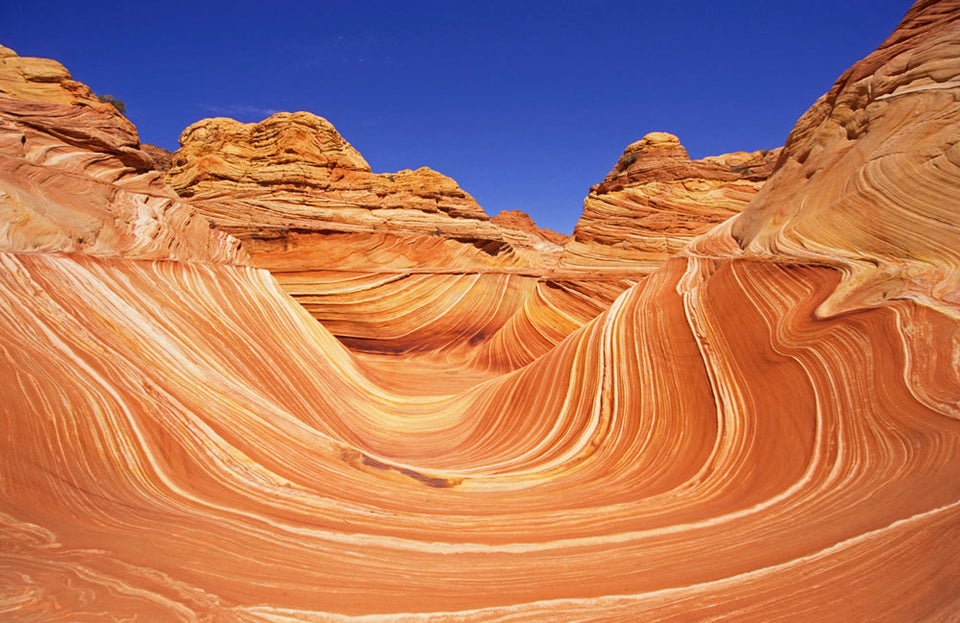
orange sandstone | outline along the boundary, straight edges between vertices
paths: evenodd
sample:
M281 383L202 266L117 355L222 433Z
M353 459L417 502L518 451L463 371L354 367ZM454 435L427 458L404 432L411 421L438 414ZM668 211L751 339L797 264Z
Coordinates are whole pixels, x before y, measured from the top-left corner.
M592 187L584 203L584 212L576 226L572 240L566 246L560 263L561 269L590 268L618 271L629 265L649 272L683 248L691 239L740 212L755 196L769 176L778 157L779 149L748 153L740 152L692 161L676 136L662 132L653 132L627 147L617 164L603 182Z
M136 130L111 104L100 102L86 86L74 81L60 63L45 59L22 58L0 46L0 251L82 252L104 257L126 257L234 262L245 260L236 240L215 229L177 196L155 169L152 157L141 150Z
M206 119L184 130L180 146L167 177L173 187L221 228L239 238L257 263L280 273L294 266L301 270L415 266L441 269L538 268L555 260L561 249L535 231L500 228L492 222L477 202L451 179L428 168L385 174L373 174L368 164L328 121L307 112L276 114L257 124L244 124L228 119Z
M960 238L946 214L956 213L960 182L954 151L959 92L956 47L960 2L922 2L878 51L853 68L798 124L769 180L747 206L657 265L641 237L630 243L642 266L614 277L575 268L579 281L637 280L608 302L559 285L506 270L453 273L378 270L332 271L314 287L340 287L344 321L369 309L396 349L362 353L319 323L265 269L181 258L141 259L140 251L15 247L0 253L0 487L0 609L8 620L431 621L950 621L960 609L960 409L960 314L953 284ZM206 186L209 215L250 191L266 219L283 175L265 186ZM417 326L430 326L442 307L455 315L433 360L410 351ZM116 209L102 194L75 204L64 183L50 198L64 212ZM4 175L24 186L27 156L9 141L0 143ZM657 175L668 185L678 172L628 171L617 193L639 184L649 201ZM79 163L96 161L104 152L72 145L67 152ZM341 167L365 176L361 163L341 144ZM124 169L108 158L110 168L80 167L70 179ZM210 167L232 176L237 167L226 158ZM443 301L418 316L420 300ZM687 168L674 144L669 162Z

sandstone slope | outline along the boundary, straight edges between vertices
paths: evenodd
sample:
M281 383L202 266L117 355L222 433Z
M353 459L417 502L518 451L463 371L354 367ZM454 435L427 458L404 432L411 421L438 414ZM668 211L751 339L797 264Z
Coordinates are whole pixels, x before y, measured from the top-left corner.
M828 101L845 103L823 113L822 102L799 122L785 153L829 160L833 192L813 193L819 173L799 189L795 165L783 164L740 216L693 241L532 362L506 373L429 360L404 352L358 356L317 322L264 271L242 266L29 252L0 254L0 427L9 433L0 437L0 607L7 620L362 621L950 621L960 609L960 478L960 324L956 302L907 271L897 287L835 313L826 302L850 295L858 263L924 263L950 277L960 240L937 221L943 210L957 212L960 182L948 139L937 156L924 137L937 136L960 105L960 85L911 90L905 86L960 73L960 55L945 54L957 37L960 2L919 2L884 46L841 79ZM940 174L862 178L871 167L843 155L850 146L807 131L811 116L834 139L833 120L865 116L863 158L886 162L887 151L870 151L873 135L916 137ZM858 255L846 241L844 190L892 178L897 184L873 186L869 230L895 226L908 234ZM892 78L883 116L869 117L870 95L853 80L865 67ZM813 197L834 201L820 227L796 228ZM507 291L489 287L473 307ZM790 202L801 190L808 199L802 208ZM380 304L374 296L353 310Z

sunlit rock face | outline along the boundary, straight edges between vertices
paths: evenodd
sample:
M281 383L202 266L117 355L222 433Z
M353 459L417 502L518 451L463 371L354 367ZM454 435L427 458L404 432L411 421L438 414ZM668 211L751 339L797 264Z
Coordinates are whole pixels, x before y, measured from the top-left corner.
M566 241L558 265L547 271L536 292L489 343L484 343L472 361L505 369L527 364L554 347L574 328L593 318L626 289L639 283L691 240L741 211L755 196L772 171L780 150L767 150L751 153L739 152L692 161L677 137L657 131L629 145L605 180L591 188L572 238Z
M950 310L960 303L960 244L959 195L952 190L960 185L960 110L956 103L960 78L960 29L952 2L921 2L922 15L906 23L873 54L847 71L832 89L801 118L787 139L782 165L747 213L729 223L728 231L747 257L792 257L839 266L847 273L840 292L831 298L830 309L852 308L902 297L914 298Z
M780 150L765 150L751 153L739 152L692 161L676 136L662 132L653 132L627 147L616 165L603 182L592 187L584 203L584 212L576 226L573 238L566 246L560 263L564 269L579 268L616 272L632 266L652 271L674 254L683 249L690 240L740 212L755 196L772 171Z
M306 112L278 113L255 125L222 118L204 120L184 130L168 176L171 185L220 227L240 238L257 264L285 274L292 267L317 269L424 268L454 270L502 268L521 269L553 264L562 249L536 231L501 227L491 222L484 210L452 179L425 167L386 174L374 174L362 156L324 119Z
M155 169L153 158L141 149L136 130L110 103L101 103L85 85L71 80L66 68L53 60L18 57L11 49L0 47L0 251L82 252L104 257L117 256L144 258L192 259L225 262L244 261L237 240L211 228L209 222L179 199Z
M698 238L606 304L543 279L524 286L478 285L472 304L479 319L519 305L492 338L447 337L447 361L405 349L372 351L339 339L263 269L204 261L176 261L13 250L0 254L0 531L0 611L8 621L184 620L288 623L292 621L952 621L960 607L960 365L960 308L948 290L960 241L942 214L957 214L960 179L946 120L958 113L960 56L943 50L959 40L960 2L917 4L888 43L845 76L826 101L846 103L823 112L823 100L800 121L768 182L744 212ZM913 175L868 176L871 162L899 161L869 146L881 136L897 136ZM854 97L863 68L892 80L883 116L869 117L870 99ZM871 217L857 228L842 220L849 191L872 200ZM870 121L854 139L839 138L831 120L861 115ZM860 255L848 240L886 227L905 235L875 241ZM800 185L795 157L833 162ZM814 198L833 202L818 227L804 218ZM349 304L355 315L368 308L390 327L375 295ZM514 352L519 360L486 366L465 358L496 358ZM858 268L872 263L890 286ZM866 141L857 159L846 141ZM940 155L925 141L943 135ZM926 147L915 157L908 136ZM816 194L820 178L835 185ZM934 285L927 267L945 276ZM898 278L886 265L904 266Z

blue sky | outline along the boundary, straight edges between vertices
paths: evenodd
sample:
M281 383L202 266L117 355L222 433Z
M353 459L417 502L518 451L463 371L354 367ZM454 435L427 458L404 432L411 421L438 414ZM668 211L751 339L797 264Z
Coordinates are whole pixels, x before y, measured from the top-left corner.
M0 10L0 42L22 55L55 58L98 93L122 98L144 141L175 150L180 131L201 118L222 115L255 122L277 111L307 110L330 120L379 173L428 165L454 178L492 215L504 209L524 209L541 225L569 234L581 212L583 197L612 167L625 146L652 130L676 133L693 157L780 146L797 118L851 65L883 42L911 4L903 0L853 0L785 2L765 0L553 1L530 0L366 2L361 0L238 2L74 2L4 2Z

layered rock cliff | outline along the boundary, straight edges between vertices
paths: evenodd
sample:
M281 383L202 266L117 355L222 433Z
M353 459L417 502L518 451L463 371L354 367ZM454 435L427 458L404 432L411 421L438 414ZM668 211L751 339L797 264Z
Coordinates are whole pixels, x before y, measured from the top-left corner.
M490 219L474 199L449 178L428 168L385 174L374 174L362 156L325 119L302 112L276 114L258 124L244 124L228 119L206 119L186 129L167 175L168 182L216 227L238 238L256 266L268 269L287 291L349 346L369 352L433 352L442 359L470 357L463 347L465 337L470 347L487 340L508 322L536 286L538 276L557 263L563 238L540 229L517 213ZM491 298L499 302L494 307L483 304Z
M960 609L960 478L960 324L954 286L960 163L954 156L960 95L959 1L918 2L883 47L856 66L799 122L767 183L741 213L700 236L658 267L639 266L635 283L611 302L508 270L441 275L431 267L409 289L386 276L367 270L320 282L338 288L345 324L369 310L399 348L374 351L336 337L263 270L224 262L136 259L140 251L20 248L0 253L0 488L0 610L7 620L364 621L950 621ZM402 348L405 328L434 320L416 309L423 300L441 300L460 317L447 323L448 360ZM65 214L116 209L105 195L89 194L83 203L54 186L48 201ZM3 142L3 173L22 184L26 157L17 143ZM514 364L470 365L470 352L518 356ZM77 162L115 162L98 150L70 146ZM481 324L484 333L509 316L493 338L470 332Z

